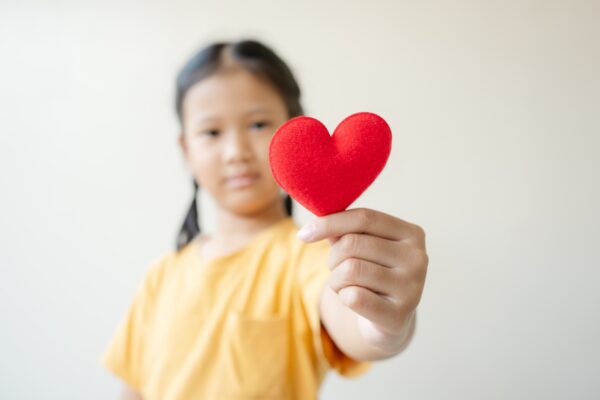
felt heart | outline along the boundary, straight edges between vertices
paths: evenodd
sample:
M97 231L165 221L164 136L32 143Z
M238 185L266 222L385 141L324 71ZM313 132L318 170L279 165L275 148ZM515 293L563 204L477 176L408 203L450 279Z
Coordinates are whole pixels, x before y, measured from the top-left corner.
M316 119L305 116L292 118L278 128L270 142L269 159L274 178L282 188L301 204L318 216L322 216L344 210L358 198L375 179L384 167L391 151L391 131L384 119L374 113L360 112L345 118L330 135L326 127Z

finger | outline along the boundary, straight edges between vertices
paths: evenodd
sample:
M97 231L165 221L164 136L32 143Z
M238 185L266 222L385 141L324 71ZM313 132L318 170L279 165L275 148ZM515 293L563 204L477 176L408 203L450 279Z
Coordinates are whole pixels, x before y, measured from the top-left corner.
M357 313L368 319L374 323L384 326L393 326L398 323L397 318L398 310L394 303L386 298L375 293L365 288L356 286L351 286L341 289L338 295L342 303Z
M359 286L370 290L377 294L390 297L397 290L401 283L399 277L396 271L368 261L350 258L346 260L334 269L329 279L329 285L336 293L345 287L354 286Z
M398 242L393 241L363 234L356 234L353 233L345 235L332 245L328 259L328 266L332 269L345 260L349 258L358 258L388 267L396 266L402 255L403 246Z
M344 211L318 218L307 224L298 232L298 237L304 241L311 242L333 237L339 237L349 233L363 233L391 240L409 240L424 241L424 231L418 226L384 213L369 209L362 208Z
M332 245L336 243L339 239L339 237L331 237L327 238L327 239L330 245Z

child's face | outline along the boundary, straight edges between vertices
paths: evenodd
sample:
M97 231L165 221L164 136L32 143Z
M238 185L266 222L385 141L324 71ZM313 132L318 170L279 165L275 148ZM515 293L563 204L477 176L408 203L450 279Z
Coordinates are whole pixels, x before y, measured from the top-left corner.
M184 99L182 107L183 133L179 139L188 165L197 182L213 196L219 206L233 213L248 216L257 214L275 205L280 205L279 187L272 176L268 160L268 148L271 137L277 128L289 118L284 102L276 91L269 85L242 68L235 67L217 73L197 83L189 89Z

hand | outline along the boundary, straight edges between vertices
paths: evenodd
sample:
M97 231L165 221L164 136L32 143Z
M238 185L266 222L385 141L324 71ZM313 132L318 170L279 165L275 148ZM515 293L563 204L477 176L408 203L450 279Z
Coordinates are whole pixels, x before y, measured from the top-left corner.
M425 233L421 227L383 213L368 209L353 209L318 218L304 226L298 233L299 238L310 243L327 238L332 245L328 265L332 272L328 284L337 294L342 303L358 314L358 327L363 337L371 344L386 351L391 351L405 341L408 327L412 321L416 307L421 298L428 264L428 258L425 246Z

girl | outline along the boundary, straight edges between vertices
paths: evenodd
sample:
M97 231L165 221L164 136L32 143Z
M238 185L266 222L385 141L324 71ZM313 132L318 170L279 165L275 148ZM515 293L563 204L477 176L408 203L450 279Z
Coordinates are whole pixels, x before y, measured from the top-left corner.
M297 231L291 216L291 200L283 196L270 171L267 146L274 131L290 117L301 115L300 90L288 66L271 50L256 40L214 44L197 53L184 67L177 78L176 108L181 127L179 144L195 185L208 191L217 205L217 230L210 236L199 234L195 197L178 239L177 250L162 257L151 267L134 298L133 303L105 353L102 363L125 382L121 399L173 400L178 399L314 399L328 368L350 378L364 372L374 360L388 358L401 352L409 342L414 329L415 309L422 293L428 261L423 230L419 226L370 209L354 209L318 218Z

